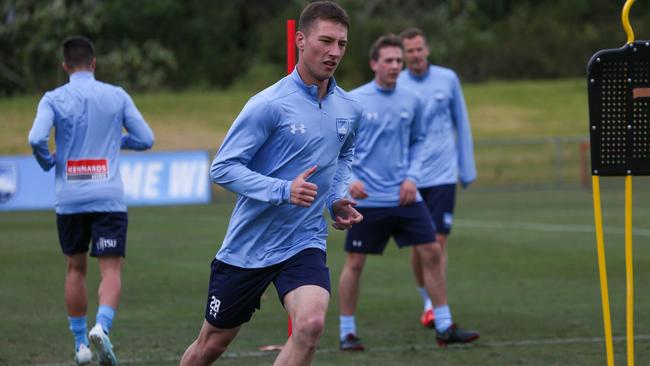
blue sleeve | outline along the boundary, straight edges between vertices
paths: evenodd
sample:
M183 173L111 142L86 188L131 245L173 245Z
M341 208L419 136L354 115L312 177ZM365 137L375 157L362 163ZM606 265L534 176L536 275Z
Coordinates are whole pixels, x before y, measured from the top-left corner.
M340 151L337 163L336 171L325 201L326 206L328 209L333 220L334 216L332 205L337 201L343 198L347 195L348 187L351 181L352 172L352 168L358 124L360 120L360 113L350 134L349 134Z
M421 174L424 156L423 151L424 143L426 135L426 127L423 116L424 111L423 104L418 97L416 100L416 106L414 109L414 119L411 127L409 139L409 166L407 172L407 178L417 184L419 181Z
M452 116L457 132L457 143L459 162L459 179L462 185L466 187L476 179L477 174L474 157L472 134L466 106L460 82L457 76L454 79L452 105Z
M150 149L154 143L154 136L152 131L135 105L131 97L122 89L120 89L122 95L124 99L123 114L123 125L127 132L127 133L122 136L121 143L121 148L124 149L138 150L138 151Z
M210 176L212 181L235 193L260 201L278 205L290 202L291 181L269 177L249 169L247 165L251 159L266 141L272 132L279 116L263 98L257 97L250 100L233 123L211 165Z
M28 138L29 143L32 147L33 153L38 163L44 171L49 171L55 164L54 158L49 151L48 143L50 132L54 124L55 113L50 103L49 99L46 94L40 101L37 110L36 116Z

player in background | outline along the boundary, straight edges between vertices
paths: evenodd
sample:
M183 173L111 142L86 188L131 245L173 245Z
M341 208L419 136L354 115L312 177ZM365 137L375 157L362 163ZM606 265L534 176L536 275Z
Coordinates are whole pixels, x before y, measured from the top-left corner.
M125 255L128 218L119 166L120 149L146 150L154 144L154 135L129 96L122 88L94 80L96 62L93 45L87 38L76 36L62 42L63 68L69 76L69 83L46 93L40 101L29 138L36 160L45 171L55 168L56 211L59 242L67 263L65 282L65 302L70 326L75 342L75 362L80 365L92 362L89 339L98 357L100 365L117 365L118 361L108 337L120 299L121 289L121 272ZM98 258L101 280L98 291L99 301L95 325L88 334L86 322L87 300L86 278L89 243L91 256ZM55 131L55 153L49 151L48 141L52 127Z
M447 270L447 239L452 229L457 181L466 189L477 177L474 156L471 129L463 94L459 80L455 72L450 69L430 64L428 60L429 50L424 32L414 27L403 31L400 35L404 49L404 60L407 68L401 72L398 83L420 94L425 104L424 120L427 132L423 150L422 172L417 186L429 210L436 227L436 240L442 248L442 256L441 261L445 278ZM434 327L434 313L433 306L424 285L422 258L414 249L411 253L412 266L418 289L424 303L424 309L420 322L426 327Z
M293 73L251 98L235 120L212 164L210 174L212 181L238 194L225 239L212 264L204 322L197 339L188 348L182 358L181 366L209 365L218 358L260 305L260 298L271 282L275 285L278 295L292 322L292 334L275 360L275 365L288 366L310 364L322 332L330 295L330 280L326 260L327 224L323 216L324 207L331 213L335 229L347 229L362 220L362 216L353 208L354 202L344 198L350 177L356 129L361 110L360 105L336 84L333 74L345 53L349 23L348 14L338 5L327 0L308 4L300 15L296 42L299 52L299 61Z
M349 189L350 196L358 201L358 210L364 217L364 221L349 230L345 241L346 259L339 281L340 321L340 350L363 350L364 346L357 334L355 315L358 300L361 274L368 254L382 254L390 237L394 238L399 247L412 247L421 258L425 288L433 300L440 317L436 318L437 342L442 346L452 343L469 343L479 338L478 332L463 330L453 323L450 309L447 303L446 287L441 260L442 252L440 245L435 240L435 229L427 208L416 187L421 175L426 126L422 118L422 106L419 96L396 82L403 65L403 53L400 38L394 35L385 35L376 40L370 50L370 66L375 74L374 80L352 91L363 107L363 113L357 137L357 145L353 166L353 177Z

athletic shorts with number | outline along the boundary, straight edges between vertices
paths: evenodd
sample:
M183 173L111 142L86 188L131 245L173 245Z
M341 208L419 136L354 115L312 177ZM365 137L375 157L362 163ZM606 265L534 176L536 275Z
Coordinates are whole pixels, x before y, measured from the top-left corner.
M451 231L453 220L456 192L456 184L444 184L444 185L422 188L418 189L421 195L428 208L435 225L438 234L448 235Z
M127 212L93 212L91 213L65 214L57 214L57 224L59 240L62 251L65 255L70 255L88 252L89 245L91 246L90 255L94 257L111 256L119 256L124 257L126 248L126 238L128 223L128 216Z
M372 208L357 207L356 209L365 217L362 222L353 226L347 233L345 245L345 251L369 254L382 254L391 236L395 239L398 246L402 247L434 242L436 231L426 206L423 202L417 202L408 206Z
M323 250L315 248L309 248L301 251L289 259L269 267L249 269L233 266L215 259L212 261L209 288L205 314L205 320L215 327L223 329L233 328L249 321L256 309L260 309L260 300L267 287L273 282L280 300L283 304L285 295L298 287L306 285L313 285L321 287L330 292L330 281L329 270L326 264L326 254Z

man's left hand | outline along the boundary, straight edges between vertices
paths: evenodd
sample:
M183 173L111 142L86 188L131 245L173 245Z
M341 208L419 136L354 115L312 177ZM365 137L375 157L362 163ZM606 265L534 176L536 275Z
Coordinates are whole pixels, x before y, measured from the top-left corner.
M417 188L414 182L408 180L404 180L400 188L399 198L399 202L400 206L407 206L415 202L417 195Z
M333 227L338 230L344 230L349 229L355 224L359 223L363 220L363 216L353 207L356 206L356 202L346 199L341 199L333 203L332 208L334 215L334 220L335 220L332 224Z

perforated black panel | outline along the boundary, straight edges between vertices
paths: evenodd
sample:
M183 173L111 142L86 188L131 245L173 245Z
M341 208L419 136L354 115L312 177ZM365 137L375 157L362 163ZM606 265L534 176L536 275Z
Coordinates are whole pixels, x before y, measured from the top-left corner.
M601 80L601 109L602 113L601 128L601 133L602 137L600 163L603 165L615 167L623 167L626 163L626 156L625 143L627 126L626 117L627 89L628 72L627 62L621 61L613 61L611 62L603 61L603 72Z
M618 49L602 50L595 54L590 61L588 67L589 101L591 152L592 175L650 175L650 41L638 41Z

